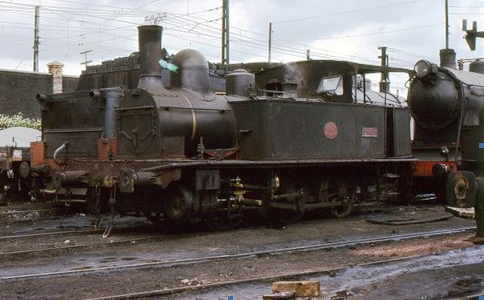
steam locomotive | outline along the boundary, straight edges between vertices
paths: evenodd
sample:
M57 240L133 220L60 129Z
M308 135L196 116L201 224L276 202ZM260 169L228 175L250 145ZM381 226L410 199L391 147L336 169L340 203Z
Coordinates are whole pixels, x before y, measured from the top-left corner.
M226 96L216 95L210 91L207 62L198 51L184 50L175 55L172 62L179 69L171 75L169 89L162 84L159 60L161 56L161 26L139 26L139 54L140 74L137 88L129 89L114 87L91 90L80 90L73 93L36 96L41 105L42 141L31 144L31 173L36 182L35 186L70 201L79 193L83 194L92 208L97 212L105 205L121 213L142 212L153 222L168 221L176 224L201 217L216 227L231 227L239 224L245 211L250 208L284 223L296 220L307 210L325 208L338 218L350 214L356 202L372 199L404 197L409 194L413 159L410 147L410 113L399 98L387 93L371 92L366 86L365 74L382 71L379 67L344 62L310 61L290 64L267 70L260 76L257 85L254 75L243 71L237 71L226 76ZM364 78L356 85L357 74Z
M445 187L448 173L457 170L462 157L461 144L463 127L479 125L479 116L484 98L478 91L484 82L484 75L478 73L461 71L448 68L442 68L421 59L415 66L416 75L410 85L408 99L409 105L415 122L414 139L412 147L413 153L419 160L416 164L415 181L427 182L432 181L441 188L436 191L444 198L447 194ZM456 204L450 192L448 202L451 206Z
M409 102L415 122L415 136L413 148L414 155L421 159L416 164L415 176L431 178L442 178L439 183L443 189L449 205L463 207L475 207L477 224L477 237L484 240L484 159L482 147L484 140L484 120L483 116L484 94L484 78L482 62L478 61L471 64L469 72L440 67L427 61L421 60L414 67L416 75L411 83L409 93Z

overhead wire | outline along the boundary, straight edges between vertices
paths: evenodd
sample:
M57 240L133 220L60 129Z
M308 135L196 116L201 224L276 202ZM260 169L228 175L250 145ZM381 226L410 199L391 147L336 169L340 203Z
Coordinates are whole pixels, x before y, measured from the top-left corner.
M296 22L305 21L322 18L341 16L341 15L357 13L379 9L409 4L426 2L433 1L439 1L437 0L411 0L413 1L408 1L389 4L382 5L378 6L367 7L360 9L349 10L335 13L322 14L310 16L307 16L303 18L292 19L288 20L271 22L274 24L284 24Z
M337 55L319 54L313 51L313 56L332 57L338 57ZM53 9L47 8L53 13L59 13L60 11L67 12L65 9ZM106 21L112 21L114 18L105 18L99 15L97 15L94 17L104 19ZM185 18L185 21L195 23L196 26L200 25L200 22L196 22L192 20ZM306 50L300 49L293 49L302 55ZM235 39L234 42L239 42L247 45L249 42L242 40L237 41ZM88 33L82 33L74 36L81 37L85 37ZM91 13L86 14L82 13L80 14L89 17L93 17ZM266 41L259 41L257 42L265 44L263 45L257 45L260 46L265 47ZM124 20L120 22L126 23L135 24L135 22L131 22ZM213 20L204 20L204 22L213 22L219 19L215 19ZM205 11L212 11L217 9L217 8L213 9L209 9ZM198 32L199 35L205 35L201 32ZM217 29L213 28L208 28L213 30L214 29L218 31L218 27ZM199 11L201 12L196 12L196 14L204 12L204 11ZM96 33L100 33L100 31L96 29ZM342 54L341 58L345 57L345 54ZM322 51L327 51L326 49L322 49ZM294 56L299 56L298 54Z
M288 55L295 57L301 57L306 55L306 49L299 49L291 47L274 45L273 49L276 53L280 53ZM255 39L251 39L249 40L237 38L232 38L231 42L242 44L248 46L257 47L262 49L266 49L266 41L259 40ZM193 30L189 31L185 31L188 33L199 34L206 36L213 37L220 37L212 32L208 32L206 31L202 32L197 30ZM335 56L318 53L314 52L313 55L320 57L335 57Z
M32 49L29 49L25 54L21 61L19 63L15 68L15 70L18 70L19 66L20 67L27 57L31 52Z
M340 58L354 58L366 60L365 58L358 57L337 52L326 49L317 48L299 44L298 46L302 46L305 49L297 49L302 56L303 54L305 58L307 48L309 47L313 49L329 53L333 53L333 55L328 54L324 54L318 53L313 51L313 56L323 57ZM245 37L250 38L252 42L255 41L259 42L263 44L263 48L267 48L267 41L265 40L255 39L252 37L243 36L242 34L239 34L239 37ZM231 37L231 43L234 39L234 32L232 27L231 29L232 34ZM265 36L265 35L250 31L243 30L243 31L255 33L261 36ZM212 30L216 30L218 35L219 28L207 28ZM198 22L188 19L184 21L197 23ZM275 43L273 43L274 47L279 46ZM285 45L281 47L287 48ZM301 57L298 54L297 57ZM239 28L234 28L237 29ZM248 42L243 42L246 43Z
M289 48L296 51L301 55L295 55L298 57L305 57L307 48L310 48L316 50L312 51L312 55L316 57L329 58L350 59L354 59L375 62L375 61L353 55L351 55L317 47L306 45L298 44L291 41L285 41L292 44L304 48L300 49L295 49L294 47L290 47L283 45L278 45L277 43L273 43L273 49L278 47ZM250 42L255 44L257 46L262 46L265 50L267 47L267 41L248 37L246 38L250 38ZM318 53L316 51L320 51L327 52L327 54ZM216 30L218 34L218 29L212 28L208 28L206 29ZM244 44L249 42L241 40ZM238 35L238 38L246 36ZM232 36L232 40L237 38ZM194 20L186 20L192 22ZM241 42L239 39L238 42ZM204 26L207 27L207 25Z
M420 54L408 51L395 48L391 47L387 47L387 51L396 53L400 53L408 55L412 55L414 56L430 58L431 57Z
M484 8L484 5L467 5L463 6L465 5L460 6L454 5L449 5L449 8Z
M66 14L75 14L85 26L77 29L61 26L65 33L70 32L74 34L54 37L41 36L43 43L47 44L55 42L66 43L65 39L72 40L66 45L72 45L78 42L77 39L86 39L81 41L86 45L99 43L99 40L90 41L85 38L89 36L107 34L113 39L102 39L103 47L107 47L105 42L118 39L129 39L124 35L114 34L124 29L128 31L129 26L140 25L139 21L130 21L129 18L138 18L146 11L134 12L130 8L101 5L94 5L96 9L87 10L87 4L73 1L52 0L61 3L73 3L86 6L85 10L55 6L41 6L45 15L66 18ZM192 36L191 42L201 44L194 37L220 39L220 28L212 26L221 19L210 19L200 18L198 14L213 12L222 8L216 7L201 11L192 13L188 15L171 13L162 20L166 25L164 34L175 29L185 33L187 37ZM309 45L305 45L279 39L275 39L273 46L273 51L279 54L294 57L305 57L307 49L311 49L311 56L316 57L336 59L354 59L366 61L378 62L370 59L338 52ZM231 42L252 50L257 49L267 49L266 34L231 26ZM23 13L32 13L31 9L35 5L25 4L16 4ZM373 9L409 3L422 2L420 1L409 1L402 3L373 7ZM125 24L123 26L111 25L104 25L107 21ZM260 51L255 52L241 51L261 58ZM42 28L56 29L56 26L48 27L44 24ZM129 36L133 41L137 35L133 34ZM146 6L157 1L156 0L143 5ZM99 26L103 24L103 29L92 26ZM92 20L101 20L100 24ZM122 16L123 20L115 19ZM11 3L4 1L0 1L0 3ZM350 13L356 10L344 12ZM289 47L284 43L290 43ZM237 51L233 47L231 51Z
M442 22L439 22L439 23L428 24L424 25L409 27L385 31L373 32L358 34L348 35L336 36L320 37L316 37L309 39L298 39L294 41L316 40L322 40L341 39L348 38L361 37L372 36L389 34L393 33L406 31L418 29L428 28L440 26L446 23Z

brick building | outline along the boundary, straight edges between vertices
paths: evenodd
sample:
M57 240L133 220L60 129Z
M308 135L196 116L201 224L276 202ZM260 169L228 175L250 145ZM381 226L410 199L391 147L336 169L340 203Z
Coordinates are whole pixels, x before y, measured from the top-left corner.
M79 78L74 76L63 76L62 71L63 63L53 62L48 64L50 73L31 72L0 69L0 114L14 115L20 112L26 117L32 118L36 118L40 117L40 106L38 102L34 100L34 96L39 93L48 94L63 92L70 92L77 89Z

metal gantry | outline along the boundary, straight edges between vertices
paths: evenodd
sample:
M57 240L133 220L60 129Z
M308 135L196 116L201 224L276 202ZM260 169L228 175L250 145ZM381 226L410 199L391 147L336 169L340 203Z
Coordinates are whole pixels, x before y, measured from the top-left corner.
M225 70L229 64L230 60L229 59L229 0L223 0L222 11L222 51L221 60L222 68Z

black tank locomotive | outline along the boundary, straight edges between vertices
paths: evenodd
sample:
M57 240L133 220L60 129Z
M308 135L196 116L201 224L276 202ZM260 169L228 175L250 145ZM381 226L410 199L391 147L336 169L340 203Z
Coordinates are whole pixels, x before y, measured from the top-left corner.
M415 66L416 76L412 82L409 94L409 101L416 124L415 134L414 154L423 156L427 161L422 160L419 164L427 163L430 167L428 176L441 177L440 184L449 205L461 207L475 207L477 226L477 233L474 241L480 243L484 241L484 149L484 120L483 116L484 92L484 74L473 72L462 71L439 67L426 61L419 61Z
M482 74L440 67L422 59L415 66L416 75L411 82L408 101L415 123L414 139L412 147L413 153L419 160L416 164L415 180L423 182L433 182L439 195L451 205L457 205L455 193L446 189L447 175L462 168L461 162L466 161L465 157L468 153L463 151L463 142L467 129L481 124L480 116L484 102L484 75Z
M213 93L209 90L207 61L195 50L183 50L176 55L172 62L180 68L172 75L170 87L164 88L159 67L161 26L139 26L140 74L138 87L134 89L114 88L38 97L42 104L43 140L33 145L32 171L37 179L49 189L61 192L68 198L78 189L85 189L87 198L96 208L109 202L118 212L142 211L152 221L165 220L178 223L202 216L217 226L231 226L239 222L245 208L255 208L284 222L292 221L311 208L328 208L335 216L342 217L350 213L355 203L373 195L406 195L412 160L410 150L409 113L407 108L334 102L341 89L353 92L352 82L358 70L344 73L333 85L335 76L319 79L319 97L309 98L272 90L263 95L256 93L254 74L235 72L227 77L227 93L224 97Z

